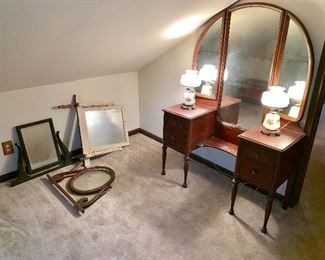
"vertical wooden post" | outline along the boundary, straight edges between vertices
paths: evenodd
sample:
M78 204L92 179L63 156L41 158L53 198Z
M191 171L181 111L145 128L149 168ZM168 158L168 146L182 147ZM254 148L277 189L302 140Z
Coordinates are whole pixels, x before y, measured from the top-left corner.
M291 207L297 204L299 200L301 193L307 168L311 153L317 128L319 121L325 97L325 43L324 43L319 65L311 98L304 130L307 134L307 138L305 148L300 158L301 158L293 185L292 195L289 202L289 206Z

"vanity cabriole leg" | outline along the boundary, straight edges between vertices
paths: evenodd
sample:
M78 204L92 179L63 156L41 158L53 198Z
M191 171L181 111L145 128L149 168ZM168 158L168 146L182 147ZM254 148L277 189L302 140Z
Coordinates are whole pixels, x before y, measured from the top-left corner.
M265 234L267 231L267 225L272 208L272 206L274 198L274 191L273 193L269 195L267 201L265 210L265 214L263 228L262 226L261 232Z
M234 205L237 193L238 183L239 182L237 178L234 178L232 182L233 182L233 186L231 198L231 206L229 212L230 215L234 215Z
M189 158L190 160L189 154L185 154L184 157L184 182L182 186L185 188L187 188L187 178L189 167Z
M167 150L167 146L164 144L162 148L162 170L161 174L164 175L166 174L165 169L166 162Z

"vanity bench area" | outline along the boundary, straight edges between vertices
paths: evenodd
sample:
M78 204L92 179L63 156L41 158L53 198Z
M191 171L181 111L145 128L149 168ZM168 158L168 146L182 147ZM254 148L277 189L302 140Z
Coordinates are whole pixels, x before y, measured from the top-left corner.
M167 147L172 148L184 155L184 178L183 187L187 189L190 153L198 147L210 147L221 150L233 156L236 161L230 205L229 215L233 215L238 183L244 181L261 188L268 193L263 224L261 231L266 234L268 220L271 212L273 199L279 186L287 181L283 204L284 209L297 204L292 201L292 191L297 179L297 174L307 135L300 123L304 113L312 78L314 58L312 45L307 31L301 21L289 11L274 5L262 3L246 3L232 6L214 16L206 22L195 46L193 57L192 70L197 72L201 83L196 85L185 82L182 74L181 84L186 87L195 89L196 103L194 107L179 104L163 109L164 116L162 162L162 175L166 174ZM274 89L281 90L273 93L271 85ZM266 95L270 95L271 99L266 100Z

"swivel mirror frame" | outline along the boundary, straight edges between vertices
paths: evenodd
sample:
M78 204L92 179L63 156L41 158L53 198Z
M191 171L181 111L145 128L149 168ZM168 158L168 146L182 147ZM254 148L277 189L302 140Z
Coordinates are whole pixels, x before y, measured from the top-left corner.
M54 135L54 128L52 118L42 120L18 126L16 128L20 144L15 143L18 151L18 161L17 178L11 181L11 186L14 186L37 177L68 165L79 160L79 159L70 152L61 140L58 130ZM47 148L46 145L50 147L51 151L46 152ZM47 154L51 156L51 160L46 156Z
M115 172L112 168L105 166L97 166L86 168L79 168L82 164L77 164L72 170L55 174L53 175L47 174L48 179L50 180L52 185L65 196L65 198L73 204L79 212L84 213L86 208L87 208L96 202L100 198L107 193L110 188L115 178ZM82 190L75 186L74 183L78 178L82 178L82 176L93 172L97 172L99 171L107 175L107 180L100 185L87 190L84 189Z
M308 55L308 63L305 88L303 97L301 103L299 113L296 118L290 116L286 114L280 113L281 118L287 121L294 122L298 122L302 119L310 90L310 87L313 73L314 59L314 55L311 41L308 33L303 24L294 14L287 10L278 6L271 4L259 2L254 3L246 3L233 6L217 14L208 20L198 38L194 51L192 63L192 68L197 69L200 48L203 40L208 31L215 23L221 19L221 24L219 40L218 44L219 60L217 60L217 71L216 80L214 85L215 91L215 95L209 96L198 93L195 94L201 102L210 104L217 105L218 111L221 106L222 96L224 84L224 80L223 80L226 64L232 13L242 9L254 7L267 8L279 13L280 17L278 25L275 47L273 52L272 63L269 75L268 86L276 85L280 82L281 69L283 64L284 54L290 21L293 21L298 28L301 34L303 35ZM265 108L261 113L261 120L266 112ZM233 126L240 129L239 125L234 124Z
M61 156L58 144L56 138L52 118L46 119L30 123L18 126L16 126L17 133L19 140L21 148L21 152L24 158L26 165L27 174L32 175L39 172L52 168L61 164L62 163ZM49 147L47 147L48 153L45 152L46 148L45 145ZM48 155L49 157L45 157Z

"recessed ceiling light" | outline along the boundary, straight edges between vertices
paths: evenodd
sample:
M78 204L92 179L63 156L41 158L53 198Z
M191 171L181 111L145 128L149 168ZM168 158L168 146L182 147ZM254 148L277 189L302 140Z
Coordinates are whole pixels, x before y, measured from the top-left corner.
M188 34L198 27L205 17L203 16L193 16L186 18L175 23L166 29L164 33L164 37L168 39L171 39L178 38L187 34Z

